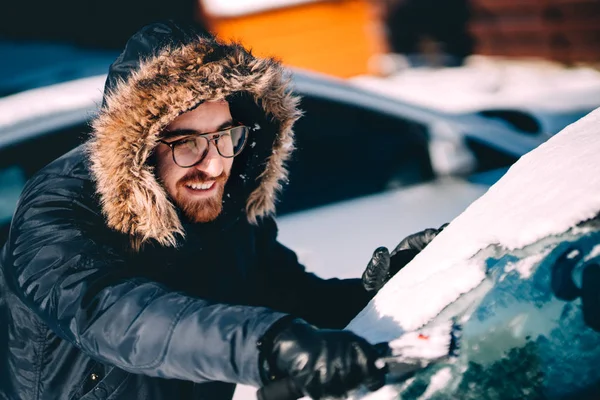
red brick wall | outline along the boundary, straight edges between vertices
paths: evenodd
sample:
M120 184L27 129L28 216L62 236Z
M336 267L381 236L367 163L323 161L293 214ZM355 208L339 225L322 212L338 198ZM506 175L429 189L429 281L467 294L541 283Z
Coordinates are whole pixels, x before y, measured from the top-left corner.
M478 54L523 57L540 57L569 64L581 62L600 63L600 0L471 0L473 15L469 28L476 42L475 51Z

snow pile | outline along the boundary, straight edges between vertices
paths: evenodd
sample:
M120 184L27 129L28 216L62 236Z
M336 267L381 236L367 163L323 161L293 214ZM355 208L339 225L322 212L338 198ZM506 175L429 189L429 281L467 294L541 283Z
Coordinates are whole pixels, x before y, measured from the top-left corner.
M600 71L585 67L573 68L568 69L552 63L528 62L505 62L493 61L484 57L472 57L472 61L463 67L438 69L428 68L416 68L404 70L394 75L384 78L369 76L361 76L351 79L351 82L359 86L421 105L449 112L466 112L492 108L507 108L529 109L533 107L555 111L566 111L582 109L591 109L600 106Z
M420 330L406 333L400 337L389 342L389 346L391 350L391 354L395 359L410 362L412 359L419 358L426 360L437 360L447 356L454 324L450 323L440 324ZM375 365L382 369L385 365L385 361L380 365Z
M472 256L493 244L510 250L521 248L547 236L561 233L580 222L595 216L600 208L600 108L565 129L535 150L522 157L497 184L459 216L420 254L388 283L348 327L372 341L390 340L405 331L417 329L431 320L446 306L479 284L484 278L483 266ZM527 266L519 267L527 274Z

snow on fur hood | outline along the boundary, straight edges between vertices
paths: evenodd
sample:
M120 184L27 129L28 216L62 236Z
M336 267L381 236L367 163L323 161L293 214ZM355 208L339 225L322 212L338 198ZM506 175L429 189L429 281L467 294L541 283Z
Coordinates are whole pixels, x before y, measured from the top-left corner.
M239 94L247 96L273 131L271 135L261 129L251 141L262 143L263 150L259 158L255 150L247 147L242 154L254 152L254 169L245 165L243 172L254 171L248 178L252 182L244 200L245 215L250 223L256 223L258 218L274 213L277 194L287 174L285 163L293 149L293 124L300 115L297 107L298 99L291 94L288 75L279 63L272 59L257 58L238 44L226 44L198 31L194 27L179 25L171 21L149 25L129 39L124 51L111 67L106 85L102 109L93 122L92 136L87 149L103 213L109 227L132 237L133 247L137 249L145 242L152 240L164 246L176 246L178 235L184 236L184 232L178 212L160 183L156 179L149 158L158 142L160 132L176 117L206 101L227 100ZM230 181L234 178L235 162Z

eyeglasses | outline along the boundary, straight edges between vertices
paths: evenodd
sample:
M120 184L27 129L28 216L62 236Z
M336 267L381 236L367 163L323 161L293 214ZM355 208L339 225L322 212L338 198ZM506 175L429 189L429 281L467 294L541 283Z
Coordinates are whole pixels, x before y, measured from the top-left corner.
M246 126L240 125L222 131L210 133L189 135L181 139L170 142L160 140L158 141L171 147L173 160L177 165L183 168L188 168L198 164L205 158L209 150L210 142L214 142L216 148L220 156L227 158L232 158L240 154L246 143L250 128Z

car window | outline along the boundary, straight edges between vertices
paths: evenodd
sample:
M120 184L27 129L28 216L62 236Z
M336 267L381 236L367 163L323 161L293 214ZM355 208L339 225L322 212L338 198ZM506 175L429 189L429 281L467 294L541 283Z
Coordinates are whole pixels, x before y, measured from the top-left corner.
M7 237L11 218L18 199L25 182L37 171L55 159L59 157L84 141L89 131L87 124L84 123L44 134L15 145L0 149L0 246L4 243Z
M282 214L380 192L395 187L405 186L423 182L432 178L433 174L427 148L427 131L424 126L415 122L381 113L358 106L313 96L304 96L300 106L305 115L295 124L296 150L288 165L290 170L289 183L284 189L277 213Z

